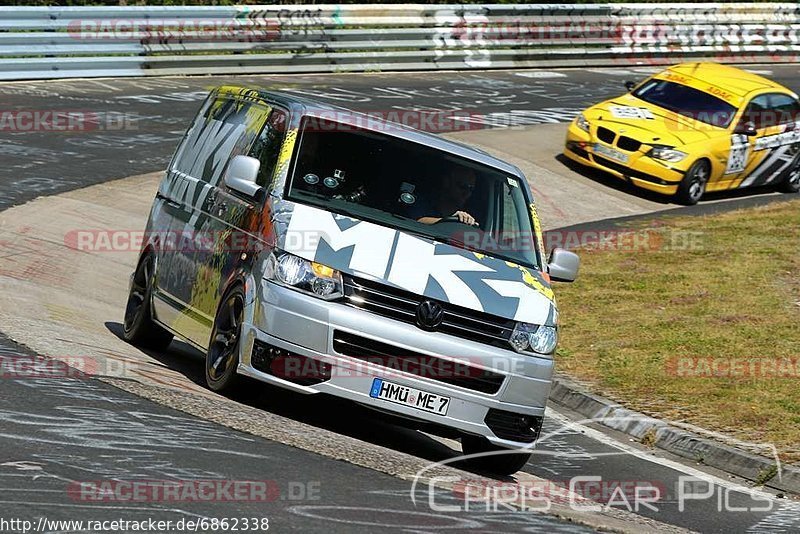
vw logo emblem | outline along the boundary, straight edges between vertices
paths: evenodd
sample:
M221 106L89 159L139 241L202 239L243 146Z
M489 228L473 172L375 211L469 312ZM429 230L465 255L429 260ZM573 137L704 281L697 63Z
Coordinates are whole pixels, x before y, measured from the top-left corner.
M422 329L431 331L436 329L442 322L444 314L443 308L437 303L433 301L427 300L422 302L417 306L416 313L416 323Z

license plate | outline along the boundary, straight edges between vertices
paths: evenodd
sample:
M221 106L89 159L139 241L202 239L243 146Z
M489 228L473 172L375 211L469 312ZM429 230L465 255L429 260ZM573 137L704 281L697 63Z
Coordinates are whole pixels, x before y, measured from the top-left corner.
M379 378L374 378L370 392L370 397L386 400L390 402L412 407L420 410L440 415L446 415L450 402L450 398L436 394L426 392L410 387L389 382Z
M596 143L594 147L594 152L608 157L616 161L623 163L628 163L629 156L619 151L601 144Z

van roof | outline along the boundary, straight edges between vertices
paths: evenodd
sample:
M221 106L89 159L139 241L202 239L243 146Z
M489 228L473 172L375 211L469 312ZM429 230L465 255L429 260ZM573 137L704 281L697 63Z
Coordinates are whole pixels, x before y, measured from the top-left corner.
M519 168L480 149L424 131L368 114L279 91L233 86L221 86L216 89L221 93L244 99L256 97L273 102L299 114L316 116L363 129L377 131L402 139L445 151L498 169L504 172L524 178L524 174ZM392 125L387 129L380 129L379 125Z

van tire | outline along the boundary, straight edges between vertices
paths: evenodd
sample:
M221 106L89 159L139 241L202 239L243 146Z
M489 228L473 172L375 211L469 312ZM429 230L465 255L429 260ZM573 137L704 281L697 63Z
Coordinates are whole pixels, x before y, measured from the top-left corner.
M710 175L710 165L707 160L702 159L693 163L687 171L676 192L676 197L679 203L686 205L695 205L703 195Z
M239 356L245 297L242 287L238 286L228 292L221 301L215 317L206 357L205 371L206 381L208 388L219 393L232 390L238 380L237 368L239 363Z
M172 334L154 322L152 316L152 298L155 276L155 259L152 253L147 252L140 260L132 280L123 323L123 338L128 342L134 345L160 351L165 350L170 344L173 338Z
M531 456L531 452L511 452L516 450L492 445L487 438L481 436L463 435L461 439L462 450L465 455L471 455L481 453L504 451L509 451L503 454L496 454L467 459L466 464L480 471L508 477L521 470L527 463Z

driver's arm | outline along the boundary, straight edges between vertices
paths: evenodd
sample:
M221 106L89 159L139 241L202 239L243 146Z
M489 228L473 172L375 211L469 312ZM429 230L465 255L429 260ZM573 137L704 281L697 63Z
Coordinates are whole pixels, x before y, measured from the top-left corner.
M471 214L464 211L457 211L447 217L434 217L428 216L417 219L418 222L425 224L434 224L446 219L452 218L464 224L474 226L478 226L478 223Z

